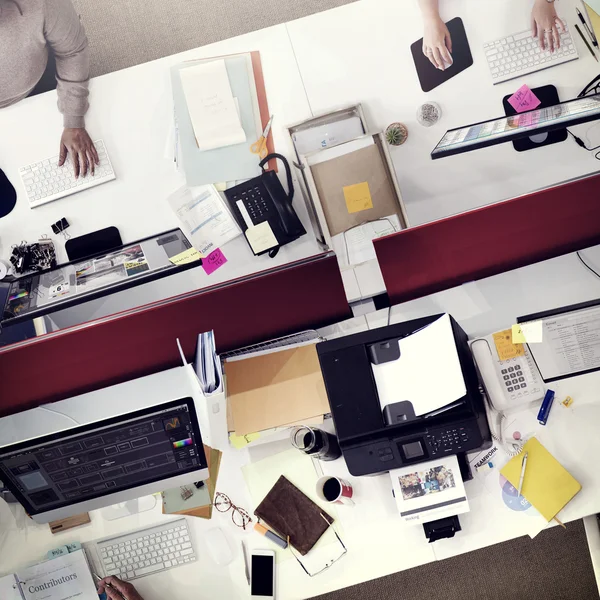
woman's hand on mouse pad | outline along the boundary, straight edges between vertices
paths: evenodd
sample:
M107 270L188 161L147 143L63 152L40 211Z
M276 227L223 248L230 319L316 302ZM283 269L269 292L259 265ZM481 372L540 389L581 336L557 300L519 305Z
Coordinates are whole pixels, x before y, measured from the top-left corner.
M424 25L423 52L434 66L439 69L444 70L454 62L451 55L452 49L452 40L448 28L441 18L437 15L433 15L425 19Z

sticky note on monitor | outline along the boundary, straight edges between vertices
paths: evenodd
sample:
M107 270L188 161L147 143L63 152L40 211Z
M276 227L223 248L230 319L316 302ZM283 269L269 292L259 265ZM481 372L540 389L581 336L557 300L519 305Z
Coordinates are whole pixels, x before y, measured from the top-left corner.
M543 340L543 330L542 321L541 320L528 323L516 324L512 326L512 342L521 344L526 343L541 343Z
M523 112L537 108L542 103L527 85L522 85L508 100L508 101L517 113Z
M169 259L172 264L177 265L181 265L186 264L197 261L203 258L199 251L194 248L189 248L189 249Z
M343 187L343 192L348 212L350 213L354 213L373 208L373 203L369 187L368 182L364 182Z
M255 254L258 254L274 247L278 246L278 242L268 221L265 221L257 225L248 228L245 232L246 237Z
M512 334L511 330L507 329L493 334L494 343L500 360L502 361L525 355L524 348L521 343L513 343Z

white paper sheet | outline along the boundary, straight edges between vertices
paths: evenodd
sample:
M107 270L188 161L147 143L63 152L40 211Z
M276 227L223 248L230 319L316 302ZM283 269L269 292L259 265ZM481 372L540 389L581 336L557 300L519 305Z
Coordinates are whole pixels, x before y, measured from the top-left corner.
M401 230L400 222L397 215L390 215L389 217L375 221L367 223L351 229L334 237L333 244L336 253L342 262L342 266L351 266L361 264L376 259L376 254L373 241L378 238Z
M171 195L168 199L169 204L177 216L182 230L194 247L205 257L242 233L213 184L196 188L193 191L186 187L181 188Z
M469 507L456 456L447 456L439 459L397 469L390 471L396 502L401 517L404 522L411 525L433 521L442 518L457 515L468 512Z
M411 401L416 417L442 408L465 396L466 389L453 334L449 315L446 314L424 328L400 340L400 356L398 360L372 366L382 410L388 405L403 401Z
M304 155L346 142L361 136L365 133L359 116L355 116L345 119L327 123L299 131L293 134L293 140L296 150L299 155Z
M246 136L241 125L239 114L232 93L224 60L216 60L180 70L180 75L184 93L198 148L203 151L246 142Z
M278 242L268 221L264 221L258 225L250 227L246 230L245 234L255 254L265 251L278 245Z
M22 600L22 597L17 587L16 580L14 575L8 575L4 577L0 577L0 600Z

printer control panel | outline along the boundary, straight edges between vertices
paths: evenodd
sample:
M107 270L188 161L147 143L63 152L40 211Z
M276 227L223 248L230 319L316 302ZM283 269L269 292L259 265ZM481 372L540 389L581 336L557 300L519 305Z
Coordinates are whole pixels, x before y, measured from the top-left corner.
M470 439L473 434L470 430L471 428L463 426L450 427L433 431L426 435L425 439L426 443L429 448L430 456L433 458L447 454L454 454L458 452L462 452L467 451ZM473 437L479 437L479 434ZM475 433L480 434L477 430Z

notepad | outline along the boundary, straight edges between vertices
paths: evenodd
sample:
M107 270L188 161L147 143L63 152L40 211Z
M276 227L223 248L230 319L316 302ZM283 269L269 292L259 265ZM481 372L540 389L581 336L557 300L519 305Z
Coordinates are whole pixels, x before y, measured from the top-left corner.
M522 488L522 494L529 502L547 521L551 521L581 489L581 485L570 474L546 449L536 438L532 438L524 445L523 453L515 457L504 466L501 473L514 487L518 487L524 453L528 452L527 466Z
M224 60L221 59L182 69L180 75L184 93L198 148L204 151L242 143L246 141L246 136L242 127L229 81Z

